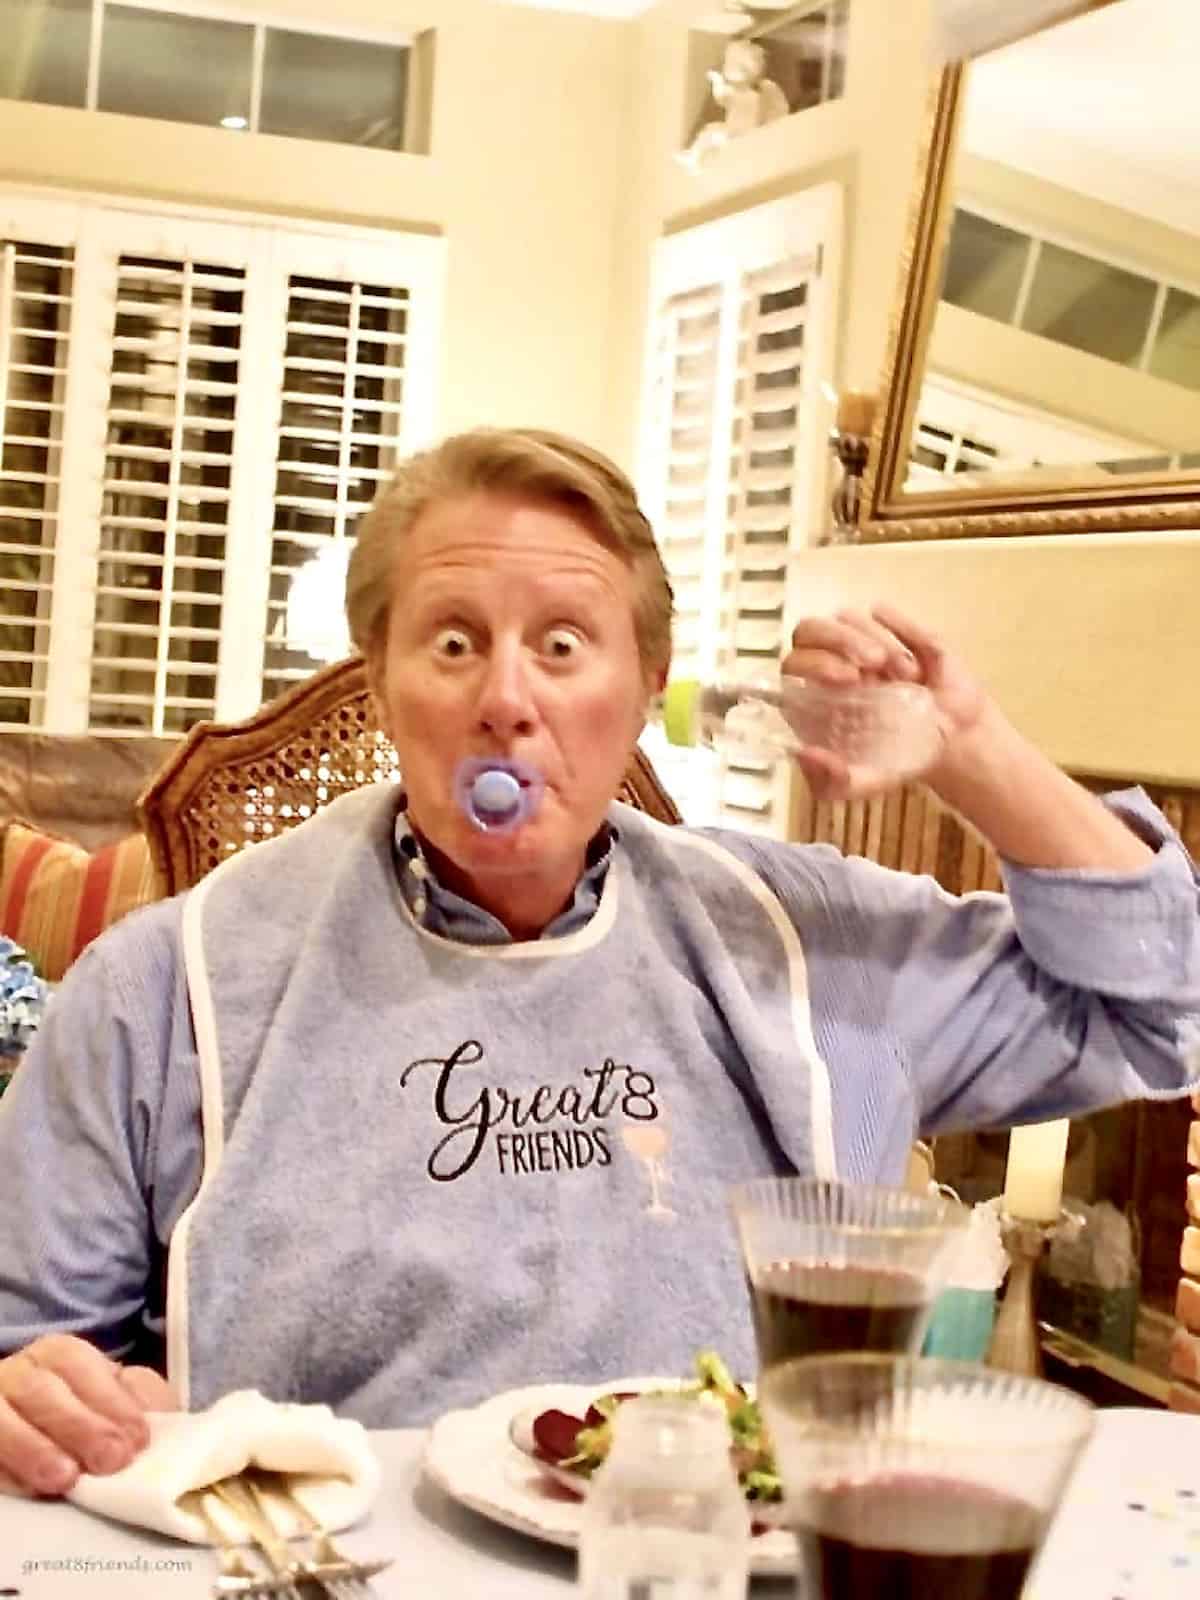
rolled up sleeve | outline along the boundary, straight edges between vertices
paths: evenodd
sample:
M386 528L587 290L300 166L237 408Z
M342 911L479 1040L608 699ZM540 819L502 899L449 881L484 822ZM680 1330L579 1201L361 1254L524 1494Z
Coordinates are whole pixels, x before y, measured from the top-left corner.
M1196 1003L1200 979L1198 949L1198 882L1196 870L1176 834L1142 792L1134 789L1105 797L1105 804L1131 826L1156 854L1140 874L1108 874L1085 870L1047 870L1002 863L1003 876L1022 948L1043 972L1067 984L1116 998L1151 1001L1179 999L1183 1004Z
M1200 1079L1200 897L1196 870L1174 831L1143 793L1134 790L1105 799L1156 852L1143 871L1124 874L1003 867L1008 895L939 896L940 903L914 931L912 957L900 979L908 1009L911 1071L919 1089L922 1128L929 1133L1018 1123L1081 1114L1133 1099L1167 1099L1181 1096Z

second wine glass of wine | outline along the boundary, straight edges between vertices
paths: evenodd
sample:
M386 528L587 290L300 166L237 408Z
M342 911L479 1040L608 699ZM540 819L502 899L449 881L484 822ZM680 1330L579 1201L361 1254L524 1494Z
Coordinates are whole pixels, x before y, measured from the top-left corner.
M1021 1600L1031 1569L1093 1423L1091 1403L1057 1386L960 1361L916 1360L902 1355L844 1354L806 1357L776 1365L764 1377L758 1394L772 1438L801 1558L801 1592L810 1600L864 1600L868 1597L920 1596L922 1600Z

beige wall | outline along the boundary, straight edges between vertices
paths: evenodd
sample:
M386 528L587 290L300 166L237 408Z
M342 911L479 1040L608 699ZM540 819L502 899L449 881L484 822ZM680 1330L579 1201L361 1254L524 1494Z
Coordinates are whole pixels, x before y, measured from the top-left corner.
M436 27L436 91L429 158L266 137L253 139L218 130L0 100L0 180L371 225L445 232L449 238L446 327L439 421L445 431L479 421L553 423L616 450L622 443L627 414L614 406L609 364L613 349L629 336L613 319L614 231L630 51L628 24L469 0L293 0L262 8L247 0L246 13L360 25L373 30Z

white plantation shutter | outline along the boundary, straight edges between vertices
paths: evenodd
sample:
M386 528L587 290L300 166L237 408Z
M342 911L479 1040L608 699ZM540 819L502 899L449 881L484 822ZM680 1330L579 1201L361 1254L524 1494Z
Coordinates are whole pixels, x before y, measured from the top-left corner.
M5 247L13 265L0 282L0 382L4 387L4 469L19 474L20 490L1 477L0 724L40 726L56 731L180 733L202 718L244 716L290 677L308 674L317 663L289 649L270 606L302 558L325 539L346 539L352 518L371 498L395 451L421 442L430 425L442 250L436 240L285 228L5 197L38 246ZM8 308L10 275L23 271L43 282L40 316L61 323L56 339L21 333ZM46 362L53 343L55 366L30 373L26 346ZM42 412L14 402L36 386ZM33 248L61 255L23 260Z
M703 672L709 531L713 521L713 457L722 304L721 285L711 283L666 298L658 312L653 366L652 427L657 437L657 480L653 497L643 491L673 585L676 615L673 643L676 676L699 676Z
M246 300L246 268L186 256L121 254L116 261L116 299L108 396L88 711L89 727L174 733L216 713L221 613L226 574L234 462L235 423Z
M820 384L830 379L840 201L836 186L822 187L666 238L656 252L639 471L639 490L656 529L677 600L672 676L748 680L773 673L787 645L788 553L814 541L824 525L827 463ZM790 775L787 764L677 755L651 732L647 748L689 820L730 822L780 837L786 834Z
M49 653L49 622L61 481L61 448L73 283L72 245L6 237L0 241L0 722L37 723L41 718Z
M265 699L312 671L314 662L287 633L287 601L293 574L327 545L352 542L354 523L392 473L399 455L427 429L429 420L410 381L411 366L429 361L420 343L429 336L413 313L413 282L398 283L383 256L371 260L361 249L354 263L329 259L320 273L310 255L307 271L288 274L273 506L269 591L267 595L262 690Z

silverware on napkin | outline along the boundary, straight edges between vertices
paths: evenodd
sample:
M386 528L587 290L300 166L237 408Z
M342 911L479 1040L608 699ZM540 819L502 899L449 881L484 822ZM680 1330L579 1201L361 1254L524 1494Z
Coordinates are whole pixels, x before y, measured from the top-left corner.
M180 1500L181 1507L200 1516L216 1545L221 1572L214 1586L215 1596L271 1597L282 1600L369 1600L369 1580L392 1563L388 1560L358 1561L346 1556L335 1547L326 1529L294 1493L286 1475L250 1469L241 1474L217 1481L208 1488L191 1491ZM253 1567L242 1554L241 1542L228 1532L228 1519L220 1515L220 1507L232 1516L264 1559L268 1571ZM300 1525L311 1548L310 1557L295 1554L277 1519L281 1509L288 1514L288 1526Z

